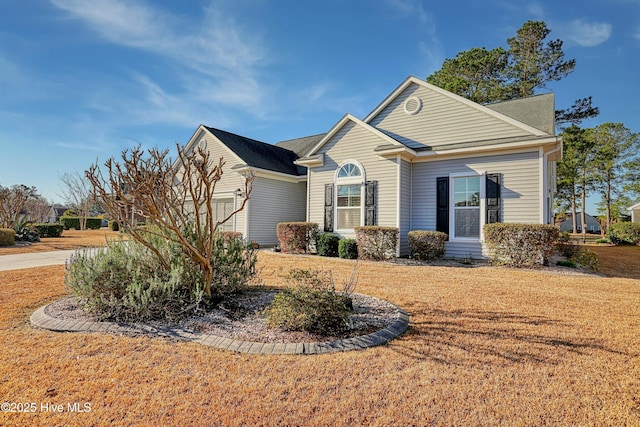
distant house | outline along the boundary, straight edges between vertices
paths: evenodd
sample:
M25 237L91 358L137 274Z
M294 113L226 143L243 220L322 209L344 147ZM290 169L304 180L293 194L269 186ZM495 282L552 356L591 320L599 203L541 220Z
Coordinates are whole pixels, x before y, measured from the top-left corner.
M63 206L57 205L52 205L49 210L48 214L47 215L48 221L49 223L53 223L58 222L60 218L68 209L68 208Z
M594 217L588 214L585 214L586 228L586 233L597 234L601 233L601 227L599 221ZM559 228L561 232L573 232L573 219L571 214L567 214L566 219L559 223ZM577 232L582 234L582 227L581 212L577 212L576 217Z
M243 174L255 173L254 189L246 208L226 228L242 232L245 238L266 245L277 244L276 224L285 221L309 221L318 223L321 230L344 237L354 237L354 227L366 225L390 226L400 228L398 255L408 254L407 233L412 230L436 230L448 233L447 257L484 257L483 225L492 222L507 222L547 224L553 223L553 198L555 190L555 165L562 152L562 141L555 134L553 93L488 105L480 105L416 78L410 76L396 88L363 120L347 114L326 133L272 145L206 126L199 126L187 145L187 149L199 146L208 149L213 159L225 157L224 174L216 190L218 212L222 215L242 203Z
M626 209L631 212L631 222L635 222L640 223L640 203L638 203Z

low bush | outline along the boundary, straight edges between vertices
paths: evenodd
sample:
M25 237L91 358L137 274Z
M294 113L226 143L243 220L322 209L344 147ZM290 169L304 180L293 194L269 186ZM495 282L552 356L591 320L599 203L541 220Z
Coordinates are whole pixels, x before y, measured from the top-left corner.
M238 240L242 241L244 235L240 232L232 231L221 231L221 233L225 242L229 242L232 240Z
M379 261L389 259L396 256L398 240L399 229L395 227L369 226L364 226L355 228L358 251L358 257L362 259Z
M157 234L150 234L147 242L166 259L171 259L171 264L168 268L164 266L154 252L135 239L127 242L108 242L106 248L77 252L66 267L65 283L84 309L102 320L123 321L142 321L150 319L166 319L173 320L196 313L202 306L212 306L226 296L244 288L255 275L256 254L254 250L236 238L226 243L221 233L216 233L213 268L212 297L206 297L204 293L204 275L202 269L189 258L184 255L182 246Z
M411 259L412 258L419 260L429 260L441 258L445 255L445 243L449 237L446 233L435 231L429 231L417 230L408 232L408 241Z
M595 243L600 244L611 244L611 240L607 238L600 238L596 240Z
M282 252L289 253L305 253L309 252L311 246L315 243L315 239L318 233L318 223L302 222L284 222L277 224L277 235Z
M617 245L627 244L632 245L638 245L640 242L640 223L632 222L621 222L610 225L607 231L607 236L611 242Z
M358 259L358 250L357 243L355 239L346 238L339 240L338 246L338 257L346 259Z
M352 300L350 295L355 285L355 267L350 280L344 284L343 292L336 291L331 273L326 274L320 271L295 269L291 270L286 280L294 285L286 289L276 295L273 301L265 312L268 325L273 328L279 328L290 331L305 331L322 335L342 335L350 329L350 314L353 309Z
M63 225L65 230L73 229L80 230L82 218L75 216L61 216L60 221ZM86 218L85 225L85 229L91 229L96 230L102 228L102 218Z
M61 237L63 233L64 228L62 224L58 223L37 223L31 225L31 228L35 230L39 237L43 238L54 237Z
M484 225L484 234L487 245L491 252L491 258L493 262L516 267L530 267L543 265L547 266L554 250L554 244L559 236L558 228L551 225L533 224L492 223Z
M80 218L76 216L62 216L61 218L60 216L60 221L63 225L64 229L67 230L71 229L80 230Z
M86 218L85 227L87 229L95 230L99 230L102 226L102 218Z
M321 256L336 257L338 256L338 251L340 238L334 234L328 233L320 233L316 238L316 248L317 254Z
M15 244L15 231L12 229L4 228L0 228L0 246L11 246Z
M577 268L577 266L575 262L570 260L558 260L555 265L562 266L573 268Z
M598 255L593 251L583 248L579 252L569 259L569 260L574 262L580 266L588 269L592 271L599 271L599 264Z

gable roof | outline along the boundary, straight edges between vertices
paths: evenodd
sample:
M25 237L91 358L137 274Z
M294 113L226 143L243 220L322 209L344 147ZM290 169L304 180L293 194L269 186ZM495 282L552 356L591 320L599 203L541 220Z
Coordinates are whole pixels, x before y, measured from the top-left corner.
M319 141L323 139L326 133L282 141L275 144L275 145L289 150L294 152L301 157L305 156Z
M389 146L402 146L404 145L390 136L374 127L367 124L350 114L346 114L340 121L333 126L329 132L325 134L323 138L319 140L312 150L308 152L306 156L309 157L313 155L325 144L345 125L350 122L352 122L358 126L360 126L369 131L388 143Z
M488 108L496 111L541 130L551 135L555 134L555 97L553 93L549 93L493 103L484 105Z
M306 169L296 165L294 163L299 157L296 153L288 149L245 137L222 130L209 127L203 125L203 127L238 156L248 166L266 170L295 176L306 175Z
M505 114L477 103L468 99L453 93L410 75L368 115L363 121L367 123L371 122L374 118L390 104L406 89L412 84L415 84L431 90L452 99L502 120L534 135L539 136L548 135L547 133L524 122L515 119Z

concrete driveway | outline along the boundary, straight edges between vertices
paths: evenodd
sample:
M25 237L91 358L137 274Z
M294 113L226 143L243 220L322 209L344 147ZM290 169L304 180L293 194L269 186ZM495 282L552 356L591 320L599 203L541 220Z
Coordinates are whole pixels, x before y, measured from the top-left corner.
M0 271L23 269L37 267L52 265L60 265L65 263L77 250L59 250L61 251L39 252L24 254L20 254L4 255L0 256Z

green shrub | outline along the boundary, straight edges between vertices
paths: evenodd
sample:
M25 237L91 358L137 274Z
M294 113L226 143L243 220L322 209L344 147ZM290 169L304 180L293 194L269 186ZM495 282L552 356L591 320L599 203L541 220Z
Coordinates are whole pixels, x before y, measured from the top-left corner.
M109 222L110 229L113 231L119 231L120 229L119 223L117 221L113 220Z
M214 242L214 273L211 299L204 295L204 275L201 268L184 255L182 246L159 235L150 234L147 242L165 258L172 260L168 269L151 250L136 240L126 242L108 242L106 248L76 252L66 270L65 283L85 310L103 320L122 321L137 321L162 318L175 319L195 313L203 306L213 305L226 295L236 292L245 287L255 275L256 252L237 239L225 243L223 235L219 232Z
M71 229L80 230L80 218L76 216L62 216L61 218L60 216L60 221L63 225L64 229L67 230Z
M621 222L610 225L607 231L607 236L611 242L617 245L627 244L632 245L636 245L640 243L640 223L630 222Z
M449 237L446 233L435 231L428 231L416 230L408 232L408 242L411 257L418 260L430 260L440 258L445 255L445 243Z
M491 251L491 257L494 262L517 267L529 267L543 265L547 266L554 250L554 244L559 236L558 228L550 225L532 224L493 223L484 225L484 234L487 245Z
M102 218L86 218L85 227L86 229L97 230L101 228L102 226Z
M593 271L599 271L599 264L598 257L596 253L590 250L586 249L583 249L569 259L582 267L589 269Z
M280 243L281 251L291 253L305 253L309 252L310 246L313 244L318 233L318 223L302 222L284 222L277 224L277 236Z
M338 246L338 254L340 258L349 259L358 259L358 250L357 243L355 239L346 238L339 240Z
M355 228L358 251L358 257L362 259L379 261L389 259L396 256L398 240L399 229L395 227L369 226Z
M31 224L31 228L35 229L35 230L41 238L54 237L61 237L63 233L64 228L62 224L58 223L39 223L35 224Z
M596 240L595 243L600 244L611 244L611 240L607 238L600 238Z
M0 228L0 246L11 246L15 244L15 231L12 229L4 228Z
M570 260L558 260L556 263L557 265L562 266L573 268L577 268L577 266L575 262Z
M317 254L321 256L336 257L338 256L338 250L340 238L336 235L329 233L321 233L316 238L316 248Z
M304 331L324 335L340 335L349 330L350 326L349 316L353 309L350 293L355 285L353 273L350 282L345 284L345 288L342 293L336 291L331 274L317 271L295 269L290 271L287 281L295 283L293 287L288 288L277 294L269 307L265 311L268 325L273 328L279 328L290 331Z

